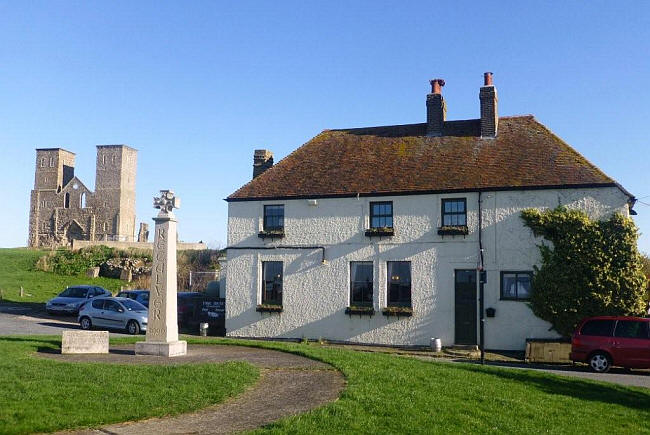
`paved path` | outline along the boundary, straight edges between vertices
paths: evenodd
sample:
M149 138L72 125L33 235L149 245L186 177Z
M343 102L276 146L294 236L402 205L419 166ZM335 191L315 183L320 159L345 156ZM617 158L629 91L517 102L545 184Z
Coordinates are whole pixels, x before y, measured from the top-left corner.
M345 386L345 381L341 373L324 363L282 352L237 346L190 345L186 356L170 358L151 356L135 355L132 346L111 347L109 355L62 355L58 353L42 353L44 357L67 361L131 364L174 364L220 362L236 360L249 362L261 368L261 378L257 383L242 394L227 401L195 412L167 418L155 418L143 421L115 424L96 429L60 433L91 434L141 434L230 433L254 429L287 416L303 413L337 399Z

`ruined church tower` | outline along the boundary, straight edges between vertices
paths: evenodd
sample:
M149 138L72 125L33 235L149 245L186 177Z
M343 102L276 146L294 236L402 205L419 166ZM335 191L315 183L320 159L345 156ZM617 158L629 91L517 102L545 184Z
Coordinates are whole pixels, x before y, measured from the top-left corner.
M35 188L31 191L28 246L33 247L70 245L74 239L92 241L101 240L134 241L135 225L135 190L136 182L137 150L125 145L98 145L97 150L95 192L90 191L74 174L75 164L75 154L60 148L36 149Z

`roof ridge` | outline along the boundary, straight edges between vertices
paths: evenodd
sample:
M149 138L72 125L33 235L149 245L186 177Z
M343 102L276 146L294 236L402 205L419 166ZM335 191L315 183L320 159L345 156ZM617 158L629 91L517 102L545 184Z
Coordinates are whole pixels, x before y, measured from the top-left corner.
M380 125L356 127L342 128L324 129L323 132L328 131L342 131L359 130L375 128L394 128L399 127L418 126L425 125L427 122L419 122L417 123L408 123L400 124ZM521 115L516 115L500 116L499 119L507 119L526 118L530 118L535 119L534 114L519 114ZM445 120L444 123L455 122L468 122L473 121L477 122L480 121L480 118L468 118L464 119Z

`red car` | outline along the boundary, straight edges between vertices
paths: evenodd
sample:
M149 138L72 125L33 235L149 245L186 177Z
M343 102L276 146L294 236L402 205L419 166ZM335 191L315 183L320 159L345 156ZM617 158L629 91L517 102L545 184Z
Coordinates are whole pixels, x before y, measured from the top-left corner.
M650 368L650 318L612 316L599 316L582 320L572 337L572 347L570 358L575 362L586 362L594 372L605 373L614 365L629 368Z

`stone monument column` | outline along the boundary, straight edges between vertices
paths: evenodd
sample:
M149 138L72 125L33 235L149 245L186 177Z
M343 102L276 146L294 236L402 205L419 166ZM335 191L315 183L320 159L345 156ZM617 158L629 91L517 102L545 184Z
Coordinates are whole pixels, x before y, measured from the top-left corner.
M176 228L177 222L172 209L180 207L180 199L175 197L173 191L167 190L161 190L161 196L154 199L154 207L160 210L158 216L154 218L155 224L153 255L153 260L146 341L136 343L136 354L156 355L169 357L185 355L187 351L187 342L178 340L177 305L177 276L176 249L177 233Z

